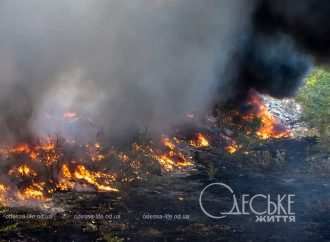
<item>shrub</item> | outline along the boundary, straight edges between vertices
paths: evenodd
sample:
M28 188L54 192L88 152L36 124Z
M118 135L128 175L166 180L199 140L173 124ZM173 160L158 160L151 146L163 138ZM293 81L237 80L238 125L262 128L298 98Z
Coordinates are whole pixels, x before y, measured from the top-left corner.
M297 98L298 102L300 102L304 110L303 114L303 118L311 127L316 129L319 133L321 144L329 150L330 138L330 74L327 70L321 69L317 69L311 73L307 80L306 84L300 91Z

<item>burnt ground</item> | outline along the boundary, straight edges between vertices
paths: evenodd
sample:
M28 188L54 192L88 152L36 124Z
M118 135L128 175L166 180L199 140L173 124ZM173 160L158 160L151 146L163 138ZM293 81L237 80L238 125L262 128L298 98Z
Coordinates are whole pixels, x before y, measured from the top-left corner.
M225 154L222 147L213 146L209 149L194 150L195 168L160 176L154 176L147 180L122 189L120 193L66 192L56 194L54 208L41 211L37 209L27 208L2 208L0 222L1 241L143 241L283 241L308 241L313 242L330 241L330 175L323 164L329 157L315 148L315 138L301 138L266 141L255 147L247 154L239 153L232 155ZM223 182L230 186L238 197L242 194L272 194L295 194L292 209L296 217L296 222L276 222L264 223L256 222L256 215L233 215L217 220L211 219L202 213L198 201L201 190L207 185L214 182ZM225 190L213 190L205 198L206 204L213 211L219 212L224 207L231 207L232 201ZM18 219L9 215L25 215L34 214L53 215L48 217ZM256 207L260 208L264 207L264 202L258 201Z

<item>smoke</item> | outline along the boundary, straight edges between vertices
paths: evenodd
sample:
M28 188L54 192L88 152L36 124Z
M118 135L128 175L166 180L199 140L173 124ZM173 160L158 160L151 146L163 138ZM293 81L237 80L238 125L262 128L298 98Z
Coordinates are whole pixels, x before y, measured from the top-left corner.
M152 1L148 0L125 1L107 0L96 1L88 0L53 1L33 0L26 1L6 0L1 2L0 11L0 32L2 41L0 45L0 63L2 72L0 77L2 114L2 122L9 132L15 131L15 136L22 136L27 130L39 134L55 132L62 114L67 111L77 112L82 120L89 120L92 128L103 127L103 132L119 136L129 132L137 127L148 127L158 129L180 122L188 112L203 112L209 107L219 82L225 83L224 66L232 51L236 47L239 34L247 27L239 21L249 23L248 14L242 14L238 20L237 13L247 9L243 0L210 0L206 1L192 0L173 1L167 0Z
M320 63L326 63L329 61L330 51L329 43L330 39L330 30L327 24L329 21L330 5L329 1L323 0L315 1L317 0L289 0L291 1L283 0L274 1L268 0L262 0L260 3L255 13L254 20L256 28L261 32L269 34L277 32L285 33L291 36L295 40L297 45L305 52L313 56L314 60Z
M247 44L247 46L239 66L239 73L238 82L240 94L247 94L247 91L251 88L255 89L260 92L268 94L274 97L281 98L293 96L303 82L304 78L311 68L312 62L310 57L298 50L294 42L289 36L282 34L265 35L258 33Z
M330 29L327 24L330 19L330 2L325 0L318 1L314 0L279 0L275 1L269 0L260 0L256 5L256 7L251 17L252 21L253 29L242 47L239 68L239 74L236 87L240 89L235 95L244 95L249 88L253 88L261 92L280 98L293 96L296 92L301 84L304 78L315 64L327 65L329 63L330 51L329 53Z
M328 54L328 29L319 27L327 23L329 4L324 1L295 1L197 0L97 0L44 1L40 0L3 0L0 4L0 118L1 135L7 139L58 132L64 112L77 112L82 123L87 124L90 130L86 130L85 125L62 127L64 136L71 132L90 136L102 127L102 132L116 136L122 136L140 127L158 130L180 123L188 112L205 113L217 99L225 100L246 93L250 88L279 97L292 96L314 61L326 62Z

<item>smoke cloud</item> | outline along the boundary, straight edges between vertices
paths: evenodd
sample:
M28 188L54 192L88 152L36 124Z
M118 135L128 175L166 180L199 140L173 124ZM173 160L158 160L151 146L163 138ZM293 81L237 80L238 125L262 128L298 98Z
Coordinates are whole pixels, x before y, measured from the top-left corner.
M162 0L157 1L145 0L128 1L104 0L97 1L87 0L54 1L32 0L26 1L7 0L1 1L0 28L1 39L0 48L1 88L2 122L9 134L13 131L21 136L28 130L39 133L56 131L57 126L51 121L66 111L73 111L84 117L91 119L92 126L105 128L103 132L120 135L138 127L149 127L157 129L180 122L185 113L194 111L198 112L203 111L209 106L219 82L225 82L224 67L241 33L245 27L240 21L248 23L248 14L242 14L238 20L237 14L248 8L242 0L207 1L191 0L176 1Z
M314 0L280 0L276 1L268 0L262 0L257 2L251 18L253 28L241 51L242 52L239 64L239 74L237 81L236 90L239 89L236 95L242 95L250 88L254 88L260 92L268 94L280 98L293 96L296 92L301 84L304 78L315 64L328 65L330 56L329 47L330 29L327 24L330 19L330 2L325 0L318 1Z
M262 0L255 11L254 23L258 31L269 34L280 32L288 34L295 40L297 45L305 52L312 55L314 60L320 63L325 63L329 61L330 51L329 45L330 35L330 29L327 24L329 21L330 5L329 1L323 0L318 1L314 0L290 0L292 1L284 0L275 1L267 0Z
M62 135L66 135L68 131L83 134L88 137L102 127L102 132L118 137L129 133L137 128L164 129L181 122L187 112L205 113L215 101L243 95L251 88L278 97L292 96L314 62L326 63L328 56L328 29L319 27L328 21L330 6L326 1L298 0L289 1L201 0L101 0L97 1L89 0L52 1L36 0L21 1L17 0L3 0L0 4L0 119L1 135L7 139L56 132L64 112L77 112L91 130L80 127L65 127Z

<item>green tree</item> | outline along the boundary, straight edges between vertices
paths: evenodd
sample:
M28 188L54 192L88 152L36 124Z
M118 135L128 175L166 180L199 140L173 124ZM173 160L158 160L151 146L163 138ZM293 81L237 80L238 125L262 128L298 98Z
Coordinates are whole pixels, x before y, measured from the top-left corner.
M301 89L297 99L302 105L304 111L303 116L304 120L312 127L318 130L321 142L329 151L330 139L330 72L326 70L318 68L312 72L308 78L305 86Z

